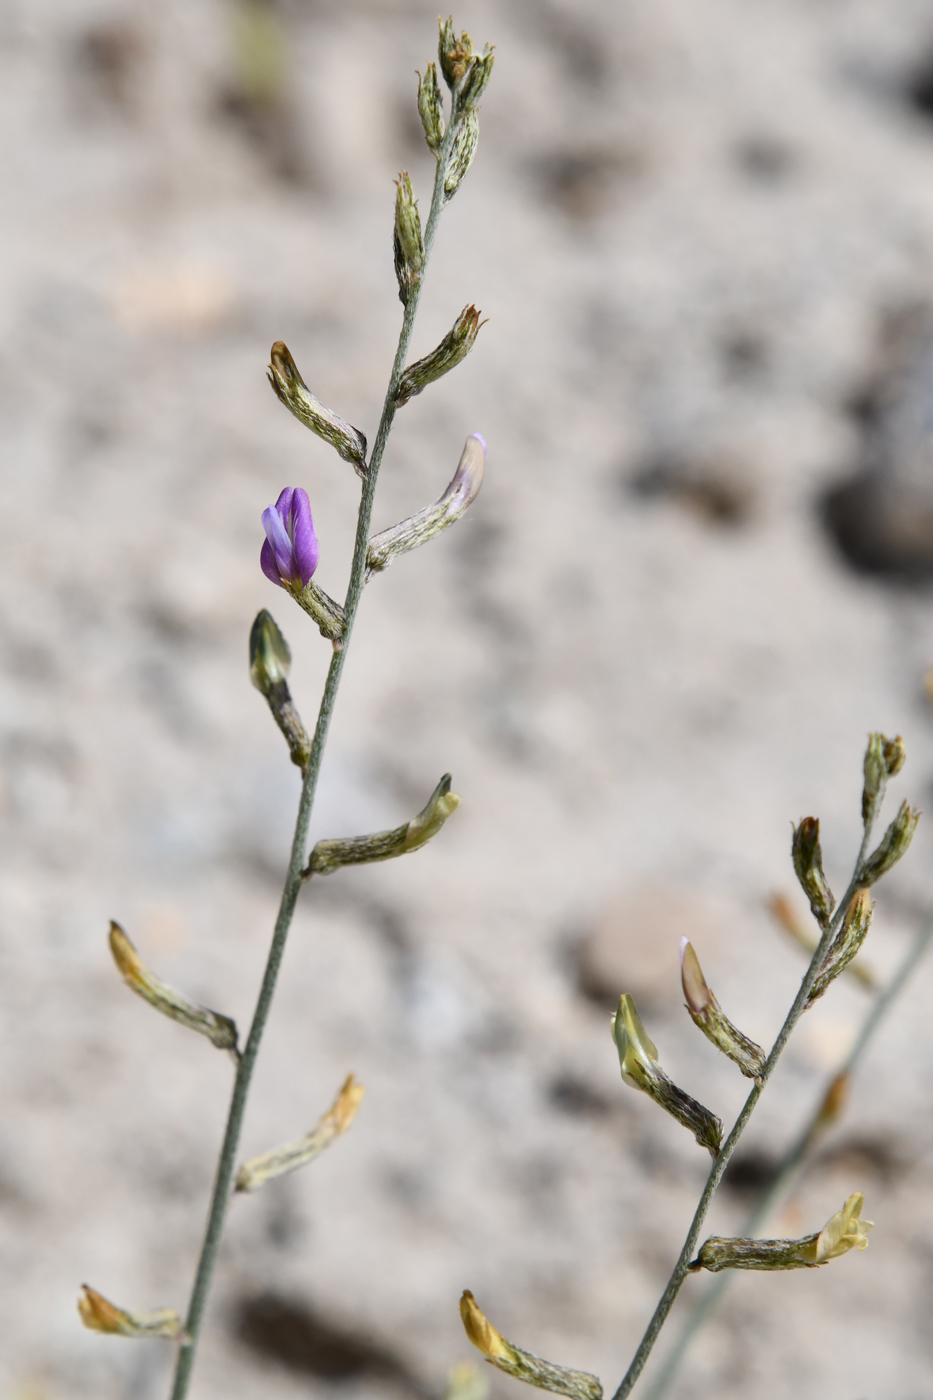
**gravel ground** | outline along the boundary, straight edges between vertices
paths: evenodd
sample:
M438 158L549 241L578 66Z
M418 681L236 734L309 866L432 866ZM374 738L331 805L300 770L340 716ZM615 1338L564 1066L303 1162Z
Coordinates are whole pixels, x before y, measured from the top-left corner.
M244 1132L244 1155L304 1132L352 1069L369 1090L353 1131L312 1167L234 1204L192 1397L440 1400L451 1365L469 1356L455 1307L464 1286L517 1344L617 1384L677 1253L709 1161L683 1129L621 1083L605 1012L623 987L634 992L670 1075L728 1120L746 1083L697 1033L680 1007L676 944L688 934L726 1011L760 1042L776 1034L803 967L765 908L775 890L797 899L788 857L790 819L819 814L831 884L843 888L859 838L860 763L868 729L904 734L910 756L893 795L926 804L933 779L932 608L933 15L921 0L625 0L478 0L455 18L498 49L475 168L444 218L414 344L424 354L471 300L490 318L469 361L401 412L379 485L377 529L439 495L470 431L489 440L488 480L469 518L368 586L327 755L313 837L378 829L408 818L449 768L464 805L440 837L417 857L316 881L302 897ZM293 0L262 14L214 3L6 0L0 11L3 190L0 331L4 607L0 621L0 1232L3 1400L154 1400L167 1394L171 1344L102 1338L82 1330L73 1305L82 1279L128 1307L185 1306L231 1079L229 1060L129 995L108 960L107 919L117 917L160 975L247 1025L281 885L299 780L246 669L246 635L257 608L270 607L292 642L295 699L312 717L329 648L259 570L260 513L286 483L306 486L321 539L320 583L342 597L358 499L353 471L281 409L263 379L269 344L283 337L317 396L373 435L400 319L391 260L392 178L407 167L426 208L432 164L414 116L414 72L433 52L436 10L418 0ZM741 1277L673 1393L677 1400L925 1400L933 1281L931 964L922 968L860 1073L849 1108L773 1228L806 1234L862 1189L876 1227L869 1250L812 1273ZM710 1215L711 1233L737 1229L754 1184L794 1135L866 1010L865 992L847 982L807 1016L763 1100L734 1180ZM912 853L881 890L867 957L888 973L933 904L930 832L922 822ZM490 1372L494 1400L518 1384ZM689 1279L678 1318L705 1286Z

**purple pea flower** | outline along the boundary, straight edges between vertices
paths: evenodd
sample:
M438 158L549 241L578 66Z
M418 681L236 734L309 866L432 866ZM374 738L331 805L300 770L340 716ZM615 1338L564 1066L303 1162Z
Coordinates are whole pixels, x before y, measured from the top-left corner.
M315 531L307 493L301 487L284 489L280 494L274 507L270 506L262 513L262 523L267 537L262 547L260 561L263 572L273 583L284 587L291 586L303 589L315 571L319 558L319 545Z

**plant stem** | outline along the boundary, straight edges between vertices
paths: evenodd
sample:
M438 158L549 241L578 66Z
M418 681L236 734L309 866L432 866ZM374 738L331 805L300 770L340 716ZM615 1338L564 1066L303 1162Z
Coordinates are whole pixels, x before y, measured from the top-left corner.
M875 996L845 1059L831 1079L852 1075L882 1023L928 950L933 934L933 919L927 919L897 970L883 990ZM739 1230L741 1237L753 1237L769 1216L778 1199L789 1189L799 1174L817 1137L825 1094L820 1099L801 1132L780 1162ZM724 1270L710 1284L702 1299L688 1319L648 1393L647 1400L662 1400L674 1379L694 1338L715 1312L726 1289L734 1279Z
M849 887L822 935L794 1001L773 1045L759 1079L752 1089L713 1165L678 1260L641 1342L623 1379L612 1400L625 1400L637 1382L684 1281L709 1207L731 1157L793 1030L806 1008L809 993L815 981L823 959L843 919L858 885L874 822L874 812L866 825ZM880 799L875 808L876 813L880 805Z
M445 202L444 183L447 161L459 122L453 115L438 155L431 205L424 237L425 255L421 278L410 291L382 413L361 494L353 557L345 603L345 627L340 646L336 646L326 679L308 763L303 782L288 867L265 970L247 1041L237 1068L225 1132L218 1161L206 1228L185 1324L190 1341L179 1350L170 1400L185 1400L194 1363L203 1315L218 1255L232 1186L241 1130L253 1072L277 982L286 943L301 886L306 857L308 831L323 754L355 617L364 585L371 517L378 474L396 410L395 396L406 361L420 295L440 213Z

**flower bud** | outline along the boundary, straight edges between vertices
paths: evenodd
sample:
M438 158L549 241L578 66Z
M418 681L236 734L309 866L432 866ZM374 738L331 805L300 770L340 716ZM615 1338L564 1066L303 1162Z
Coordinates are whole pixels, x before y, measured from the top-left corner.
M301 589L307 584L317 567L319 559L319 547L307 494L301 487L282 490L274 506L267 507L261 518L266 537L261 550L260 563L263 572L275 585L288 589Z
M364 1087L350 1074L342 1086L331 1108L305 1136L294 1142L278 1147L245 1162L238 1171L235 1188L237 1192L252 1192L270 1180L295 1170L313 1160L351 1126L365 1093Z
M486 454L485 440L477 433L467 438L455 475L444 493L436 502L409 518L375 536L370 540L367 555L367 578L386 568L395 557L420 545L451 525L464 513L479 493L484 477Z
M449 202L457 191L474 159L478 140L478 118L475 110L468 110L459 122L454 136L445 174L444 183L445 202Z
M250 632L250 674L253 685L264 695L275 720L288 743L291 760L304 771L310 758L311 742L291 697L286 678L291 664L291 654L286 640L269 612L263 608L257 615Z
M208 1038L217 1048L230 1051L237 1059L237 1028L233 1020L197 1004L161 981L141 961L133 945L121 927L111 920L109 942L114 960L127 985L139 996L164 1015Z
M428 147L434 154L438 154L445 132L445 124L442 101L438 83L436 65L431 61L427 65L424 77L419 73L418 98L418 108Z
M269 612L263 608L257 615L252 626L249 639L250 677L253 685L267 698L273 691L286 684L291 662L291 652L286 640Z
M693 1021L713 1044L731 1059L746 1077L759 1080L766 1060L763 1050L736 1028L722 1012L717 1000L705 981L696 953L687 939L681 938L681 961L682 983L688 1011Z
M272 345L270 364L267 377L278 398L298 420L334 447L341 457L352 464L358 475L366 478L366 438L362 433L323 405L307 388L287 347L281 340Z
M394 260L400 299L406 306L412 290L419 283L424 265L424 248L420 218L408 173L402 171L397 182L394 234Z
M658 1053L641 1022L631 995L623 994L611 1022L612 1033L618 1050L622 1077L625 1083L645 1093L692 1132L700 1145L706 1147L714 1158L718 1155L723 1129L721 1121L707 1109L676 1086L658 1065Z
M447 21L439 20L439 40L438 53L441 70L448 87L453 90L462 79L474 56L474 51L471 38L464 30L457 39L451 16Z
M890 824L876 850L869 856L862 869L859 878L864 885L870 886L890 870L906 852L910 845L921 813L919 809L911 809L905 800L901 806L896 817Z
M870 899L867 888L860 888L854 894L845 913L842 923L823 960L808 997L808 1006L823 995L829 986L850 964L863 944L872 920L874 905Z
M467 1337L489 1362L505 1373L536 1387L577 1400L602 1400L603 1391L599 1379L592 1374L563 1367L539 1358L516 1347L501 1335L479 1308L471 1292L465 1289L460 1301L460 1314Z
M481 326L480 313L473 305L464 308L451 330L438 346L426 356L407 367L402 374L396 394L396 404L399 408L461 362L472 349Z
M819 837L819 819L805 816L793 831L792 846L792 857L797 877L809 902L812 913L823 928L827 925L834 909L835 900L823 873L821 848Z
M482 55L475 56L465 74L457 95L457 105L460 110L471 111L477 108L491 77L495 54L488 47Z
M189 1340L178 1313L170 1309L159 1310L148 1314L134 1314L118 1308L94 1289L85 1284L82 1288L82 1295L78 1300L78 1310L85 1327L94 1331L132 1338L163 1338L186 1344Z
M690 1269L695 1272L702 1268L715 1273L728 1268L763 1270L780 1270L820 1266L856 1248L862 1252L868 1245L867 1235L873 1227L872 1222L858 1218L864 1203L864 1194L856 1193L849 1198L840 1211L830 1219L821 1231L798 1240L757 1240L711 1237L705 1241Z
M428 802L421 812L409 822L398 828L365 836L318 841L312 851L310 861L304 873L305 880L316 874L329 874L345 865L374 862L389 859L417 850L437 834L448 818L459 807L461 798L450 791L451 776L447 773L440 781Z

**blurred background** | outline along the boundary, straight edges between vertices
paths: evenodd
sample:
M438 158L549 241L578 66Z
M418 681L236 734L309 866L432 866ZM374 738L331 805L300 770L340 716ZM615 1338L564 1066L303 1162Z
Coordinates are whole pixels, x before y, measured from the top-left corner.
M327 753L313 838L364 832L407 820L449 768L464 806L430 848L406 860L317 880L302 896L244 1131L243 1156L303 1133L353 1069L369 1091L352 1132L312 1167L233 1205L194 1387L198 1400L441 1400L450 1366L471 1356L456 1311L463 1286L517 1344L617 1385L676 1256L709 1164L687 1132L621 1083L606 1013L631 990L672 1077L729 1121L748 1086L696 1031L681 1006L676 945L686 933L728 1015L769 1045L805 965L766 907L782 891L805 913L789 862L790 820L819 815L830 882L841 893L860 837L861 758L869 729L904 734L909 760L891 795L929 806L933 779L933 598L933 14L922 0L472 0L454 19L498 51L474 168L442 221L414 345L423 355L472 300L490 320L466 364L401 411L384 466L373 523L382 529L441 493L470 431L489 440L487 484L468 518L367 588ZM105 934L113 916L163 978L248 1025L281 885L300 779L247 672L247 632L257 608L270 607L293 645L293 694L311 722L330 651L305 616L259 572L260 514L286 484L308 489L321 542L320 584L343 597L359 491L353 471L279 406L263 378L271 341L283 337L316 395L372 437L401 320L390 251L395 175L407 168L426 211L433 165L417 124L415 70L435 55L436 7L418 0L164 0L4 0L0 14L4 161L0 317L3 536L0 676L0 1270L2 1400L154 1400L167 1394L172 1346L99 1337L81 1329L74 1301L84 1279L127 1308L185 1307L231 1082L229 1060L130 996L111 965ZM865 1063L849 1105L772 1232L814 1231L858 1189L876 1226L869 1251L813 1273L741 1276L672 1395L917 1400L929 1395L933 1282L932 964L921 969ZM846 978L803 1021L709 1218L709 1232L733 1232L866 1014L866 992ZM866 959L887 974L933 907L929 816L908 858L882 888ZM689 1279L673 1325L710 1283ZM517 1394L516 1383L489 1371L494 1400Z

